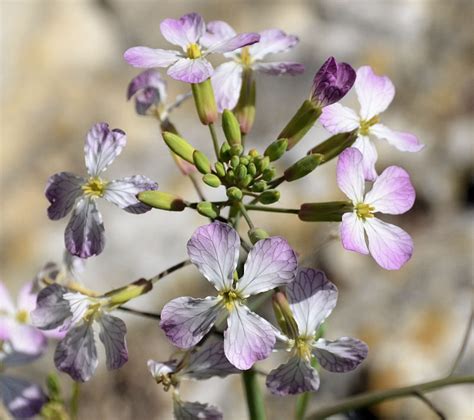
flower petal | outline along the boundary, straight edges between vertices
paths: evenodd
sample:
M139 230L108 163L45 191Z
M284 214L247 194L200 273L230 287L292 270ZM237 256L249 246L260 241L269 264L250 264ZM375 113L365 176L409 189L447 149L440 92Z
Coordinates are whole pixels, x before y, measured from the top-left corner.
M287 74L293 76L298 75L304 73L305 68L303 64L295 62L271 62L267 63L256 63L253 67L254 70L267 74L276 76L283 75Z
M36 327L43 330L51 330L56 328L65 323L67 319L72 317L72 313L70 307L69 302L63 298L63 294L67 293L67 289L57 284L53 284L39 291L36 309L30 313L32 324Z
M259 32L261 41L249 47L249 51L253 60L261 60L268 54L272 54L284 52L294 47L299 41L298 37L293 35L287 35L284 31L277 29L270 29Z
M185 15L178 19L167 18L160 23L160 29L163 36L168 42L181 47L186 50L187 46L194 43L197 43L204 34L206 30L206 26L202 16L196 13L191 13Z
M345 213L342 218L342 222L340 226L340 235L342 244L345 249L350 251L354 251L363 254L367 255L369 251L366 243L364 229L364 222L354 213Z
M5 312L9 314L14 314L15 312L15 306L11 298L11 296L8 290L3 282L0 282L0 312Z
M305 392L315 391L319 389L320 382L318 372L311 366L310 362L297 356L292 356L287 363L281 365L269 373L266 380L266 384L272 394L283 396L297 394Z
M13 351L7 350L7 346L5 346L4 352L2 352L0 359L1 362L4 367L18 366L30 363L37 359L41 357L41 354L30 354L20 353Z
M336 286L328 280L324 272L310 268L300 268L295 280L286 286L286 291L290 307L297 323L300 336L313 336L319 327L330 314L336 305L338 294Z
M363 158L362 163L364 176L365 180L374 181L377 177L377 173L375 168L375 164L377 160L378 156L377 151L373 143L368 136L363 136L359 135L355 142L351 146L357 149L362 153Z
M395 166L390 166L384 170L380 176L375 181L373 185L372 190L367 193L364 202L374 207L376 212L381 212L387 214L402 214L406 212L413 206L416 195L415 190L410 180L409 174L402 168Z
M240 94L242 83L242 66L234 61L229 61L231 62L224 63L217 67L212 76L211 80L216 100L218 111L221 112L225 109L233 109L237 104Z
M199 342L210 330L214 324L217 318L223 311L221 300L215 297L208 297L204 299L197 299L189 297L180 297L171 301L165 305L161 313L161 317L160 326L170 341L179 348L190 348Z
M204 58L191 59L189 58L181 58L168 68L167 74L174 79L188 83L196 84L207 80L213 73L213 66Z
M411 258L413 251L413 242L411 237L402 229L394 225L382 221L376 218L369 218L364 224L367 236L370 253L380 266L388 270L398 270Z
M86 182L84 178L80 177L68 172L60 172L49 177L45 192L46 197L50 203L50 205L47 210L48 216L51 220L57 220L67 215L73 207L76 201L83 193L81 187Z
M92 326L88 323L83 323L70 329L63 340L59 342L55 352L54 359L55 364L58 370L62 371L70 375L73 380L83 382L88 381L93 375L98 364L97 353Z
M348 197L355 203L362 202L365 188L365 182L363 172L363 167L362 165L363 157L359 150L351 147L344 150L340 155L338 159L336 173L338 186L344 193Z
M394 146L398 149L402 151L413 152L417 152L423 149L424 145L420 143L417 137L413 134L405 132L394 131L382 124L374 124L370 129L370 133L381 139L386 139L388 143Z
M212 21L206 24L206 32L200 40L200 44L206 48L209 48L210 46L231 38L237 35L234 29L227 23L223 21Z
M126 143L126 133L119 129L110 130L108 123L97 123L89 131L86 139L84 151L85 153L85 161L88 172L92 177L95 177L105 170L121 152Z
M338 103L334 103L334 104L324 107L321 115L319 119L324 128L333 134L349 132L359 127L359 118L353 110Z
M368 351L368 346L362 341L349 337L343 337L333 341L320 339L314 344L313 353L322 367L329 371L341 373L350 371L354 369L367 357Z
M222 420L223 416L219 409L214 406L197 402L189 402L180 400L175 398L174 401L174 415L177 420L192 420L196 419L215 420Z
M37 292L33 291L34 282L30 281L23 285L18 294L17 301L17 308L20 310L24 310L28 312L28 313L36 308Z
M176 51L160 49L154 49L142 46L136 46L138 47L133 47L126 50L123 57L129 64L135 67L142 68L167 67L173 64L180 58L180 54Z
M142 72L133 79L128 86L127 93L127 99L129 100L135 95L135 104L136 110L139 115L146 115L149 108L154 105L158 105L166 100L167 93L166 90L166 83L157 69L149 69Z
M9 338L12 346L15 351L26 354L41 354L46 348L47 340L44 334L39 330L31 325L21 324L13 321L10 330L10 336Z
M124 365L128 360L128 352L125 337L127 330L125 323L119 318L105 314L104 313L99 319L100 329L99 337L104 345L106 353L106 365L109 370L117 369Z
M137 214L144 213L152 209L151 207L140 202L136 197L139 192L151 190L155 190L158 188L158 184L145 176L139 175L128 177L112 181L107 184L105 189L104 198L121 208L130 213Z
M17 378L5 375L0 375L0 400L13 417L17 419L22 419L31 418L40 413L42 407L47 401L47 397L39 386L22 379Z
M244 296L256 294L287 284L294 280L297 268L297 260L295 252L284 238L276 236L261 240L256 243L249 253L244 268L244 274L237 284L238 291Z
M164 363L153 360L148 360L147 366L151 374L158 383L162 381L167 376L176 372L177 364L178 366L178 361L174 360Z
M214 44L210 45L206 52L207 54L214 53L228 53L243 47L254 44L259 41L260 35L256 33L243 33L234 36L230 38L224 39Z
M188 254L192 263L196 265L199 270L214 286L218 290L224 290L231 287L233 279L233 274L237 266L240 243L240 239L236 231L229 225L219 222L212 223L199 227L193 234L187 245Z
M267 358L271 352L275 344L276 339L274 327L267 321L258 315L250 311L246 306L236 303L228 318L228 327L224 333L224 349L227 359L237 368L243 370L249 369L255 362Z
M101 215L98 210L94 199L88 198L83 198L78 202L65 231L65 245L67 250L72 254L81 258L87 258L101 253L105 244L104 228Z
M395 92L395 88L390 79L386 76L377 76L369 65L358 68L355 84L356 91L361 107L360 114L363 120L368 120L385 111L394 98Z

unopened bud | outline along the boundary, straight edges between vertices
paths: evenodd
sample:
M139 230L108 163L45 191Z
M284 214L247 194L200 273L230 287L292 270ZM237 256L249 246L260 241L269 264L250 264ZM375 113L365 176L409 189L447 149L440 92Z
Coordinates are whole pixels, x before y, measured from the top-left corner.
M108 298L108 304L111 306L119 306L125 303L130 300L142 295L150 291L153 286L152 282L145 279L140 279L130 284L121 288L113 290L103 295Z
M275 168L268 168L264 170L262 176L263 179L268 182L272 180L274 177L276 173L276 172Z
M209 186L216 188L220 186L221 184L219 177L213 174L207 174L202 177L203 182Z
M240 162L239 157L237 156L232 156L231 161L230 159L230 164L232 168L236 169Z
M288 141L285 137L275 141L267 147L267 148L264 153L265 156L269 157L270 161L275 161L282 157L285 152L286 152L288 145Z
M234 156L239 156L243 153L243 149L242 145L235 145L231 146L230 154Z
M226 142L225 142L221 145L219 153L219 160L222 162L228 162L231 156L230 153L230 145Z
M301 178L307 175L313 171L322 161L323 156L319 154L312 154L304 157L298 161L290 167L284 172L284 179L289 182L291 182Z
M241 164L240 164L237 166L236 173L238 180L243 180L247 175L247 167Z
M275 293L272 297L272 303L276 319L283 333L290 338L297 338L299 335L298 327L286 297L284 293L279 291Z
M210 79L208 79L203 82L196 84L191 84L193 96L200 121L205 125L208 125L215 122L218 118L218 113L213 90L212 85Z
M179 136L170 132L163 132L162 136L165 142L170 149L172 151L179 156L190 163L194 164L193 158L193 154L195 149L185 140Z
M259 240L264 239L269 237L268 233L263 229L259 228L253 228L248 231L248 236L253 245L254 244L259 241Z
M221 178L225 177L225 173L226 174L224 165L220 162L216 162L214 166L215 168L215 170L218 176Z
M309 151L309 154L320 154L324 157L321 163L325 163L334 158L338 156L343 151L354 143L357 138L357 130L347 133L340 133L332 136L320 144Z
M261 173L270 166L270 158L266 156L264 157L262 156L257 159L256 164L257 170Z
M211 171L211 166L209 160L205 154L198 150L193 151L193 160L196 167L202 174L209 174Z
M248 172L250 175L255 176L257 172L257 171L256 167L254 163L249 163L247 168Z
M241 134L239 122L235 116L231 111L227 109L223 111L222 118L222 124L224 133L228 143L232 146L233 145L241 145Z
M151 207L163 210L172 211L182 211L187 207L183 199L179 197L172 194L160 191L154 190L140 192L137 196L138 200L143 203Z
M280 192L277 190L269 190L265 191L258 197L259 201L263 204L271 204L277 202L280 198Z
M259 156L259 152L255 149L251 149L249 152L249 156L253 158L255 158Z
M239 122L241 133L248 134L251 130L254 124L255 116L256 90L256 83L252 76L252 69L247 69L243 71L242 85L238 103L234 110L234 112Z
M250 185L250 184L253 180L253 177L249 174L247 175L246 175L244 179L240 182L240 185L244 188Z
M267 187L267 185L266 181L260 180L261 181L257 181L253 186L253 190L256 192L260 192L264 191Z
M206 217L213 219L217 218L219 215L219 208L210 202L205 201L203 202L198 203L197 208L198 213Z
M235 179L235 174L233 170L231 169L229 169L226 174L225 178L228 184L230 184L234 183Z
M235 187L229 187L226 192L229 199L237 201L240 201L242 198L242 192L239 188Z
M301 205L298 215L299 219L303 221L314 222L341 222L343 214L354 211L353 205L351 201L335 201L337 202L313 203L305 203Z

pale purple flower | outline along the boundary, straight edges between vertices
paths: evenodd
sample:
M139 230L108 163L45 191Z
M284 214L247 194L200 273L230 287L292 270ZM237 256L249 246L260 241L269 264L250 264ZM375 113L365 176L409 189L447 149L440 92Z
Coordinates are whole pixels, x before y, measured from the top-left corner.
M101 253L105 244L104 229L101 215L98 210L96 203L97 198L104 198L128 212L138 214L148 211L152 208L140 202L135 196L141 191L157 189L157 184L145 176L137 175L111 181L105 181L100 176L121 152L126 143L126 135L121 129L110 130L107 123L98 123L91 128L87 136L84 149L88 178L84 178L68 172L60 172L50 177L45 192L46 196L50 203L48 210L49 219L56 220L63 218L72 210L72 216L65 230L65 242L66 248L71 254L83 258L87 258Z
M166 83L158 70L153 69L149 69L142 72L132 79L127 88L127 99L129 100L134 96L136 112L141 115L146 115L148 110L153 106L157 106L166 100Z
M105 347L106 357L106 366L110 370L119 368L128 361L128 352L125 337L127 331L125 323L120 319L107 313L114 308L109 305L109 299L105 297L93 297L70 291L56 283L43 289L38 295L37 307L31 314L33 324L42 330L50 330L61 326L67 333L56 348L54 359L56 367L61 371L68 373L74 380L84 382L89 380L95 372L98 362L94 331L94 324L100 328L99 337Z
M272 371L267 377L266 383L271 392L278 395L298 394L303 392L316 391L319 387L319 376L317 370L311 366L311 360L314 356L321 366L328 371L341 373L353 370L366 358L368 351L367 345L362 341L348 337L343 337L333 341L320 338L316 340L316 334L321 325L330 314L336 305L338 292L336 286L328 280L322 271L309 268L300 268L294 281L286 286L286 292L289 304L298 328L298 333L296 337L287 337L286 341L292 354L289 360Z
M340 230L340 236L345 249L371 255L380 266L388 270L398 270L411 258L413 251L413 242L410 236L402 229L394 225L382 221L375 217L374 213L397 214L402 214L406 212L413 206L416 194L408 173L402 168L395 166L387 167L374 182L371 190L365 194L364 166L363 157L360 151L355 148L348 148L340 154L337 165L337 182L340 188L352 202L354 207L353 212L343 214Z
M124 54L125 60L134 67L144 68L163 67L169 67L167 73L171 78L189 83L201 83L213 75L213 67L206 57L213 53L226 53L259 41L259 35L254 33L232 34L234 35L224 34L215 38L212 44L200 42L206 32L206 25L201 15L194 13L183 15L180 19L166 19L161 22L160 27L161 32L166 40L176 46L181 47L182 51L156 49L140 46L128 49Z
M377 76L369 65L358 68L355 84L355 88L359 102L361 106L359 114L351 109L339 104L334 104L324 108L320 119L323 126L333 134L358 130L358 137L353 146L361 151L363 155L364 173L365 179L373 181L378 176L375 167L375 163L377 159L377 152L369 136L374 136L381 139L386 139L389 143L401 151L414 152L420 151L424 147L415 135L405 132L394 131L379 122L380 120L379 114L385 111L392 101L395 94L395 88L388 76Z
M270 323L253 312L244 303L250 295L258 294L289 283L294 279L297 266L296 255L286 240L280 237L273 237L258 241L249 253L245 264L243 276L237 280L234 276L238 261L240 239L236 231L228 225L219 222L215 222L196 229L187 246L190 259L207 279L219 292L217 297L208 297L200 300L190 297L179 297L166 304L161 313L161 327L169 339L179 348L189 348L197 344L210 330L217 320L227 316L227 328L224 333L224 349L226 357L236 367L243 370L250 368L255 362L267 358L275 343L276 330Z
M296 75L304 72L303 64L295 62L267 62L263 61L267 55L285 52L297 45L299 41L298 36L288 35L280 29L270 29L259 32L260 38L259 42L235 51L224 54L227 58L233 59L217 67L211 79L219 112L225 109L233 109L238 101L242 84L242 76L245 69L249 69L266 74L278 76L283 74ZM222 38L236 36L235 30L224 21L211 21L207 26L207 31L202 40L203 45L211 45Z

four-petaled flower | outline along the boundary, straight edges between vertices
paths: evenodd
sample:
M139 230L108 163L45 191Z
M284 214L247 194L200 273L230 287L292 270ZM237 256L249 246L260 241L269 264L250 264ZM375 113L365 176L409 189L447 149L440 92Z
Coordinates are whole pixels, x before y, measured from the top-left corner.
M371 254L379 265L388 270L396 270L401 268L410 258L413 252L413 242L410 236L402 229L394 225L382 221L375 217L373 213L396 214L402 214L406 212L413 206L416 194L408 173L400 167L392 166L386 168L373 184L371 191L365 194L365 183L363 169L363 156L357 148L347 148L340 156L337 163L337 182L339 187L353 203L354 211L343 215L340 230L341 240L345 249L365 254ZM367 235L368 248L366 242L365 235Z
M249 296L264 292L289 283L294 279L297 267L296 255L285 239L276 236L258 241L249 253L244 268L244 274L239 280L235 274L239 256L240 239L236 231L228 225L216 221L197 229L188 243L188 253L192 262L207 279L219 292L218 296L199 299L188 297L179 297L166 304L161 313L161 327L169 339L179 348L190 348L199 342L210 330L219 318L228 315L227 323L228 327L224 333L224 350L227 358L236 367L243 370L250 368L256 361L264 359L269 355L275 343L277 331L270 323L253 312L244 303Z
M70 253L81 258L87 258L101 253L105 244L104 229L101 216L96 205L96 198L104 198L128 212L137 214L149 211L150 207L138 201L136 196L140 191L157 189L158 185L146 177L138 175L111 181L105 181L100 176L121 152L126 143L126 135L121 129L110 130L107 123L98 123L91 128L87 136L84 149L85 155L85 162L89 176L87 179L68 172L60 172L50 177L45 192L47 198L51 204L48 209L49 219L56 220L63 218L73 209L72 216L65 230L65 246Z
M167 74L174 79L193 84L203 82L213 74L213 68L211 64L206 58L211 53L226 53L256 42L261 38L255 33L245 33L237 35L222 34L221 38L217 37L212 45L205 45L200 41L206 32L206 25L202 17L196 13L189 13L176 20L169 18L162 21L160 25L161 33L167 41L182 48L182 51L156 49L140 46L128 49L124 54L125 60L133 66L141 68L168 67Z
M232 109L236 106L241 91L243 72L248 69L272 75L281 75L285 74L294 75L303 74L305 65L295 62L260 62L269 54L285 52L292 48L299 42L298 37L286 33L278 29L270 29L259 32L260 38L259 42L235 51L224 54L227 58L234 60L222 64L217 67L211 79L219 112L225 109ZM202 39L203 45L209 46L223 38L236 36L235 30L224 21L212 21L207 24L207 32Z
M323 126L330 132L334 134L352 131L358 129L358 137L353 146L360 150L363 155L364 175L367 180L373 181L377 176L375 165L377 158L377 152L369 136L372 135L378 138L384 139L401 151L416 152L421 150L425 146L419 142L415 135L405 132L400 132L392 130L380 123L379 114L386 110L394 98L395 88L388 76L377 76L369 65L358 68L355 83L355 88L361 108L358 115L351 109L338 104L334 104L324 108L320 120Z
M146 115L148 110L153 106L157 106L166 100L166 83L157 69L149 69L142 72L132 79L128 86L127 93L127 100L130 100L133 96L135 99L135 104L136 112L140 115Z
M290 308L296 322L298 331L295 337L286 337L290 349L293 353L289 361L274 369L267 377L266 383L271 392L278 395L294 394L311 391L316 391L319 387L319 376L317 370L310 364L313 355L322 367L332 372L347 372L356 368L367 357L368 347L364 342L350 337L343 337L333 341L320 338L316 340L316 334L321 325L330 314L336 305L338 292L334 284L330 282L322 271L309 268L300 268L295 280L286 286L286 292Z

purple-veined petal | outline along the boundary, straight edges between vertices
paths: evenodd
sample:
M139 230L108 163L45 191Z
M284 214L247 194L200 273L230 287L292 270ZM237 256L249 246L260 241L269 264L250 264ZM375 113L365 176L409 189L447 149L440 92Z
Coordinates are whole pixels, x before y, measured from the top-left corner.
M359 127L359 117L353 110L338 103L334 103L334 104L324 107L321 115L319 119L324 128L333 134L349 132Z
M14 350L21 353L30 354L41 354L46 349L47 341L45 335L38 329L30 325L17 323L13 320L10 320L10 335L9 339Z
M304 65L300 63L294 62L271 62L267 63L257 63L251 67L256 71L258 71L267 74L276 76L283 75L289 75L293 76L298 75L304 73Z
M183 401L179 399L175 398L174 401L174 415L177 420L193 420L197 419L214 420L222 420L223 416L219 409L214 406L198 402L191 402Z
M0 312L5 312L9 314L14 314L15 312L15 306L12 299L10 294L4 283L0 281Z
M237 284L237 289L243 296L247 296L263 292L290 283L295 278L297 267L297 260L295 252L284 238L280 237L272 237L258 241L250 251L247 258L244 268L244 274Z
M243 33L234 36L230 38L222 40L210 46L206 51L207 54L214 53L226 53L234 51L240 48L245 46L254 44L259 41L260 35L256 33Z
M157 382L158 383L162 382L164 378L176 372L177 367L179 362L177 360L173 360L166 362L158 362L154 360L148 360L147 363L148 370Z
M237 266L240 243L240 239L236 231L229 225L219 222L212 223L199 227L193 234L187 245L188 254L192 263L197 266L202 275L204 275L208 281L212 283L217 290L225 290L231 287L233 279L233 274Z
M86 322L81 324L70 329L63 340L59 342L54 355L54 361L57 369L70 375L73 380L83 382L88 381L93 375L98 364L97 353L92 325Z
M411 237L402 229L394 225L382 221L376 218L370 218L366 220L364 225L368 239L368 244L370 253L377 263L383 268L389 270L398 270L411 258L413 251L413 242Z
M351 147L344 150L340 155L338 159L336 173L337 179L337 183L342 192L356 204L362 202L365 188L365 183L362 163L363 157L359 150Z
M284 31L277 29L270 29L259 32L261 41L249 47L249 51L253 60L261 60L268 54L272 54L284 52L294 47L299 41L298 37L293 35L287 35Z
M45 192L46 197L50 203L50 205L47 210L48 216L51 220L57 220L67 215L73 207L76 201L83 193L81 186L87 181L85 179L68 172L60 172L49 177Z
M375 168L375 164L377 160L378 156L377 151L373 143L368 136L359 135L352 147L358 149L361 153L363 157L362 162L364 176L365 180L374 181L377 177L377 173Z
M213 68L207 59L203 58L189 59L191 58L181 58L168 68L167 74L174 79L188 83L195 84L200 83L208 79L213 73Z
M338 294L336 286L328 280L324 272L310 268L300 268L295 280L286 286L286 291L290 307L298 326L299 335L308 337L313 336L319 327L330 314L336 305Z
M175 45L182 47L185 52L189 44L198 43L199 39L203 36L206 30L206 26L202 16L196 13L189 13L178 19L167 18L160 23L160 29L163 36L167 41Z
M221 112L225 109L233 109L237 104L239 97L242 84L242 66L234 61L229 61L231 62L224 63L217 67L212 76L211 80L216 100L218 111Z
M227 359L237 368L243 370L249 369L255 362L267 358L273 349L276 340L275 329L270 323L258 315L252 312L245 306L237 302L234 307L230 312L228 319L228 327L224 333L224 349Z
M86 166L89 174L93 177L97 176L107 168L121 152L126 143L126 133L119 129L110 130L108 123L96 123L89 131L86 140L84 149Z
M191 355L187 365L182 372L186 377L201 380L210 378L214 376L224 377L230 374L239 373L240 371L229 362L224 352L224 344L222 339L217 340L208 340Z
M395 94L395 88L390 79L386 76L377 76L369 65L358 68L355 84L356 93L361 106L360 115L363 120L369 120L375 116L385 111L392 101Z
M0 362L4 367L17 366L28 364L41 357L41 353L37 354L31 354L21 353L17 352L10 348L8 348L8 343L3 343L3 350L0 354Z
M166 81L162 77L159 71L154 69L149 69L142 72L132 79L128 86L127 91L127 100L129 100L138 92L146 88L153 88L159 93L159 97L160 101L164 101L166 98Z
M322 339L317 340L313 346L313 353L322 367L332 372L342 373L350 371L354 369L367 357L368 351L368 346L362 341L349 337L343 337L333 341Z
M152 209L151 207L138 201L136 195L140 192L150 190L155 190L158 188L158 184L145 176L139 175L133 176L111 181L107 184L105 189L104 198L121 208L130 213L137 214L144 213Z
M136 47L132 47L125 51L124 55L124 59L131 65L138 68L168 67L174 63L180 58L180 54L176 51L159 49L154 49L142 46L138 46Z
M402 151L413 152L417 152L423 149L424 145L420 143L417 137L413 134L405 132L394 131L382 124L374 124L370 129L370 133L381 139L385 139L393 146Z
M310 362L297 356L292 356L287 363L281 365L269 373L266 380L266 384L272 394L283 396L296 394L318 390L320 383L318 372L311 366Z
M403 214L413 206L416 195L415 190L410 180L409 174L402 168L395 166L390 166L383 171L374 182L371 190L365 196L364 202L374 207L376 212L381 212L387 214Z
M63 298L64 294L67 293L67 289L57 284L53 284L39 291L37 299L37 304L36 309L31 312L30 315L33 325L38 328L44 330L52 330L64 324L68 319L72 317L72 313L70 307L69 302Z
M171 301L165 305L161 313L161 317L160 326L170 341L179 348L190 348L199 342L210 330L214 324L218 316L223 313L223 308L221 300L215 297L208 297L204 299L199 299L188 297L180 297Z
M223 21L212 21L207 23L206 28L206 33L202 36L200 40L200 44L206 48L207 48L220 42L231 38L237 35L234 29L227 23Z
M101 253L105 244L104 227L102 221L102 217L98 210L94 199L85 197L78 202L65 231L65 245L67 250L72 254L81 258L88 258Z
M63 295L63 297L69 304L70 309L72 314L72 318L69 325L74 325L78 323L83 319L91 304L96 303L96 301L91 297L78 292L68 292Z
M354 251L363 254L367 255L369 251L366 243L364 229L364 222L354 213L345 213L342 218L342 222L340 226L340 235L342 244L345 249L350 251Z
M32 383L25 380L5 375L0 375L0 400L12 416L16 419L22 419L31 418L39 414L43 405L48 401L40 386Z
M125 337L127 331L125 323L119 318L107 314L103 314L99 319L100 329L99 337L104 345L106 353L106 365L109 370L117 369L124 365L128 360L128 352Z

